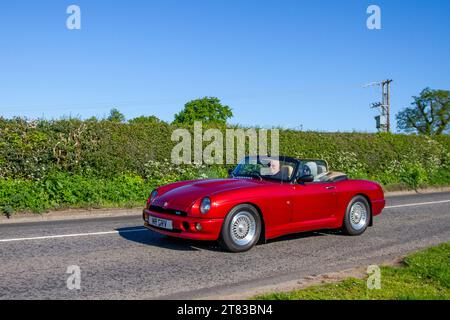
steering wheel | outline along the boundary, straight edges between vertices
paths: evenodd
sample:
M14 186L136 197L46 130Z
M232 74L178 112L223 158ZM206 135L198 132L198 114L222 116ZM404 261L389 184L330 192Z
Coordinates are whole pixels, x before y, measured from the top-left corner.
M253 176L259 178L262 182L263 178L260 173L256 171L253 171L248 175Z

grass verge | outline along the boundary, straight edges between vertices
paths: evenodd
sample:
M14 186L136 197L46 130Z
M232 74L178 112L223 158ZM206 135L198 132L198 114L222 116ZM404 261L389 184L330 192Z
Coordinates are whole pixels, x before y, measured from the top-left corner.
M370 290L367 286L367 279L363 279L349 278L337 283L318 285L304 289L285 293L274 293L256 297L257 300L427 300L431 299L436 300L450 300L450 243L446 243L411 255L405 258L401 267L381 266L381 289Z

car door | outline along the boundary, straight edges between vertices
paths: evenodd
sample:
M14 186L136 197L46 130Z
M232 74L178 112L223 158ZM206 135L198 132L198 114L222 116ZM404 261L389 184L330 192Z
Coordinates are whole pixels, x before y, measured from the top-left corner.
M323 219L332 219L336 216L337 200L337 184L334 182L315 182L311 183L294 185L293 202L293 208L292 212L293 222L316 222L320 223L321 220L327 222Z

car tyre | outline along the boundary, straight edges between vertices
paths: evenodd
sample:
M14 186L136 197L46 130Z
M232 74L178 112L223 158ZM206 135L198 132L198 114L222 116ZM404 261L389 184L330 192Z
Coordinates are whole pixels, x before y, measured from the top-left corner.
M225 250L236 253L248 251L258 243L261 233L261 218L255 207L247 204L243 204L237 206L231 210L224 220L219 240L220 244Z
M342 231L346 234L352 236L358 236L364 233L367 229L370 223L371 219L371 211L370 206L367 200L364 196L355 196L350 202L347 207L343 222Z

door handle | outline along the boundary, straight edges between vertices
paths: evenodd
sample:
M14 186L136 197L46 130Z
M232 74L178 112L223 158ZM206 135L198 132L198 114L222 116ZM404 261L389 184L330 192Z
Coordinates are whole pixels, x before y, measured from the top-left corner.
M337 188L333 186L329 186L325 188L328 190L334 190Z

